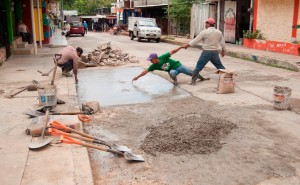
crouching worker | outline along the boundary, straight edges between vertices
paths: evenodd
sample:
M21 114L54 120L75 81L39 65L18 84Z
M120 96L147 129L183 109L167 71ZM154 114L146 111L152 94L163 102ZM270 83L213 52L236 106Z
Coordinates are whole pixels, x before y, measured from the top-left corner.
M159 70L168 72L170 76L173 80L174 85L177 85L177 75L181 73L191 76L192 76L193 71L189 68L180 63L180 61L175 60L171 58L170 57L178 51L185 47L180 47L176 49L175 49L170 52L168 52L158 57L156 53L154 53L150 54L147 60L152 62L150 63L152 63L149 68L145 70L137 76L133 78L133 81L137 80L141 77L145 75L150 71ZM209 80L209 78L206 78L202 77L199 73L198 77L201 81L205 80Z
M58 61L58 66L62 68L62 75L65 76L69 77L73 75L69 73L72 69L75 79L75 83L78 83L77 72L78 74L78 63L83 52L82 48L78 47L75 50L75 48L71 46L66 46L68 47L63 48L60 53L62 55L60 59Z

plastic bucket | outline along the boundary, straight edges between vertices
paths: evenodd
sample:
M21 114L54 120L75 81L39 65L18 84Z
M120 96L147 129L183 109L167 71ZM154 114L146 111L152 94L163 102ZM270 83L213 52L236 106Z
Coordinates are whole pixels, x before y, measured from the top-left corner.
M56 106L57 102L56 91L56 86L54 85L41 85L43 86L39 86L38 91L39 102L39 106Z
M273 94L274 102L274 108L278 110L286 110L290 109L289 98L290 100L291 92L292 90L288 87L279 86L275 86L274 89L274 96Z

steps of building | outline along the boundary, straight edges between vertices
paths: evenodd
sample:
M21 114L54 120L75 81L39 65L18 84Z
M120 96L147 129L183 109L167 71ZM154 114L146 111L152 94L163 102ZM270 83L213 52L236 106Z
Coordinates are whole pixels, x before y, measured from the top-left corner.
M25 47L27 48L15 48L14 53L16 55L29 55L34 54L34 48L33 44L29 44Z
M22 42L17 44L17 48L27 48L28 44L28 42Z

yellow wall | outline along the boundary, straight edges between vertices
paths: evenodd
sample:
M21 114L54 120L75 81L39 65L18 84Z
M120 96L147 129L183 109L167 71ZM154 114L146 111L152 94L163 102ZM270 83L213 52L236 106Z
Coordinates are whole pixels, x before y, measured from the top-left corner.
M291 42L292 26L293 22L294 6L294 0L258 0L258 5L257 28L257 29L261 31L266 39L269 40L287 42ZM298 28L297 39L300 40L300 36L299 34L300 30Z
M35 33L36 41L39 41L40 40L39 36L38 27L38 20L37 22L38 18L37 10L35 7L34 12L35 28ZM43 26L42 15L42 11L40 7L40 20L41 36L42 38L40 39L44 40Z

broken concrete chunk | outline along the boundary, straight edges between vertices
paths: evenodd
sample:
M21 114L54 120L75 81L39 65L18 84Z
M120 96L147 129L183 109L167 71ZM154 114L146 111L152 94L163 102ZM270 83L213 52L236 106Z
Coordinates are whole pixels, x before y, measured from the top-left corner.
M99 112L100 112L100 105L98 101L92 101L90 102L83 102L82 105L82 111L84 111L89 112L93 114Z

